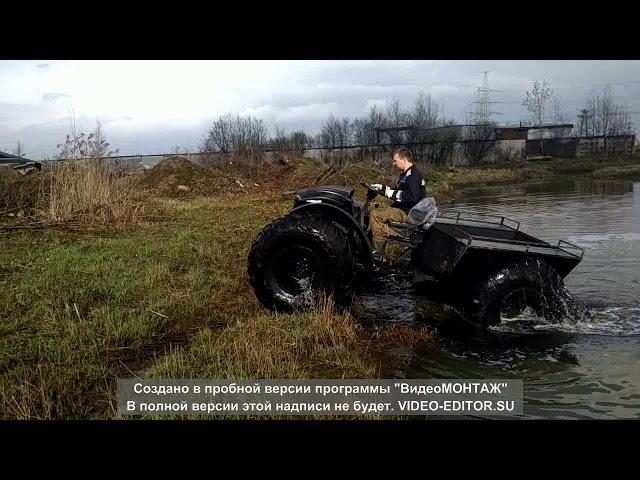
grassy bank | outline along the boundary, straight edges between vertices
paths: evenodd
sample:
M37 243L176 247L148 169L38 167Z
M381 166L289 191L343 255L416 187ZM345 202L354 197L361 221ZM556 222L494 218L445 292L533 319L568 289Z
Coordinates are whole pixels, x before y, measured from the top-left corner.
M49 229L12 232L0 238L0 407L1 418L102 418L115 416L115 378L135 375L176 375L185 377L322 378L366 378L381 375L380 353L371 347L372 330L365 330L349 315L335 315L326 309L308 315L273 315L257 303L245 275L247 251L260 228L287 211L291 201L278 195L223 195L215 198L163 199L150 205L164 221L145 222L131 229L98 235ZM410 332L392 340L402 343L424 339L424 332Z
M593 177L601 179L621 179L636 180L640 179L640 165L630 165L626 166L612 166L598 169L593 172Z
M613 158L609 159L597 158L561 159L538 163L533 164L529 162L532 167L537 168L541 175L546 176L568 175L588 177L596 179L640 179L640 157L629 157L627 158Z

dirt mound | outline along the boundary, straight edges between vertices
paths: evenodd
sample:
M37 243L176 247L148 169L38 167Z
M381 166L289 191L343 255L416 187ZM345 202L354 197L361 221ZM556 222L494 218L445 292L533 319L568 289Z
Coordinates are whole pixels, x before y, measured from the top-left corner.
M290 192L321 185L342 185L364 190L358 182L365 181L392 184L396 178L396 174L381 166L358 164L342 166L331 165L318 161L306 159L288 163L266 162L257 169L236 171L225 168L211 168L194 163L183 157L171 156L159 163L152 169L144 173L141 184L158 195L178 198L182 197L215 195L255 191Z
M182 197L206 195L217 195L223 193L245 191L246 187L242 181L228 174L207 168L192 162L184 157L174 156L164 159L149 171L144 174L142 185L160 195L172 197Z
M329 164L317 160L305 159L288 165L266 164L256 179L256 181L267 189L275 191L284 190L297 190L322 185L340 185L356 187L362 181L387 180L394 180L398 176L390 170L386 171L383 167L365 164L353 164L342 166L335 164Z

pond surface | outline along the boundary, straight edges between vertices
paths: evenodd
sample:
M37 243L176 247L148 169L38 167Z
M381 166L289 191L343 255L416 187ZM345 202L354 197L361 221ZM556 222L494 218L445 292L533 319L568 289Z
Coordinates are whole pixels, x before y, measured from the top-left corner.
M396 374L408 378L523 378L525 387L524 416L528 418L640 418L640 183L625 181L595 182L589 179L563 177L556 180L518 185L466 189L462 198L446 208L506 216L520 222L522 231L553 243L563 238L585 249L584 259L565 279L566 285L587 314L577 322L547 323L528 311L519 317L492 328L482 338L459 333L448 327L457 313L452 309L414 295L410 287L389 280L384 292L364 292L359 297L363 306L361 313L383 323L406 323L433 328L435 340L422 350L411 352L411 360Z

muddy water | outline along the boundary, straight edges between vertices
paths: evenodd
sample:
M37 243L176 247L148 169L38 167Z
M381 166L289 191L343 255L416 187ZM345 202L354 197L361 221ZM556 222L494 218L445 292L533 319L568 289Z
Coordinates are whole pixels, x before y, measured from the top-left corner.
M567 240L586 249L584 259L565 280L574 297L586 309L586 315L577 323L548 324L528 311L519 317L492 329L482 338L459 332L454 326L457 313L448 307L415 296L410 287L400 282L386 281L383 295L373 291L361 294L361 315L382 323L399 322L433 329L436 341L421 351L403 352L411 359L396 371L397 376L409 378L523 378L525 386L524 416L530 418L640 418L640 182L594 182L589 179L565 179L514 186L486 187L465 190L463 198L448 208L503 215L520 221L522 230L548 241Z

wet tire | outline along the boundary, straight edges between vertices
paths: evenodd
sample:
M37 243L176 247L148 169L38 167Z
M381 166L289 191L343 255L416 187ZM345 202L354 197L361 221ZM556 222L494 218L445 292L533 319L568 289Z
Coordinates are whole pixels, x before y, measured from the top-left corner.
M466 307L466 314L470 321L481 328L499 324L504 317L514 317L521 313L527 307L531 307L537 315L553 322L558 321L569 314L572 301L560 276L555 269L544 262L533 259L527 259L498 268L476 285Z
M320 214L310 214L306 215L290 214L270 224L261 231L252 245L248 259L248 272L251 285L258 300L266 307L272 310L282 312L290 312L298 310L308 310L316 306L321 295L331 295L337 307L348 307L352 301L355 270L355 264L347 232Z

